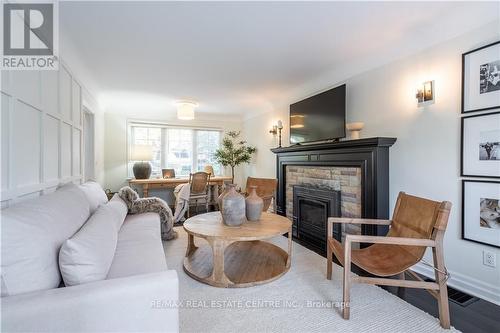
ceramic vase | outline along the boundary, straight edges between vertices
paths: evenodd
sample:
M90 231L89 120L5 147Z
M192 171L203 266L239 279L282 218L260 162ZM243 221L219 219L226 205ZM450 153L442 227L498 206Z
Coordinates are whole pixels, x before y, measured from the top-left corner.
M222 207L221 212L224 225L233 226L238 226L242 224L246 221L245 198L235 190L237 185L233 184L228 185L229 191L222 197Z
M224 188L224 189L217 199L217 203L218 205L219 211L223 211L222 210L223 201L222 200L224 196L228 193L230 188L229 187L227 184Z
M346 128L350 131L350 138L351 140L355 140L360 139L360 132L364 127L364 123L362 122L352 122L354 123L350 123L346 124Z
M256 190L257 186L249 186L250 192L249 196L245 199L246 211L246 216L247 220L252 221L256 221L260 220L262 213L264 202L263 204L263 199L258 196L256 192Z

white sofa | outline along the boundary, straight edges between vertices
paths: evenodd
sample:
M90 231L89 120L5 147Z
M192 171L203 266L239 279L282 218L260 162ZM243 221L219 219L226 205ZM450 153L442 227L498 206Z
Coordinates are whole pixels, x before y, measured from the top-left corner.
M86 222L105 205L109 205L101 188L96 184L89 183L78 186L70 184L52 193L14 205L1 211L1 247L2 253L1 292L1 332L8 332L58 332L100 332L104 331L123 332L131 331L178 332L179 327L178 310L178 280L176 271L167 269L160 233L159 215L152 213L129 215L123 215L114 237L116 244L109 269L104 278L95 281L68 286L64 285L64 271L61 277L60 255L61 247L83 229ZM100 242L108 242L104 234L97 237ZM71 270L71 264L65 263Z

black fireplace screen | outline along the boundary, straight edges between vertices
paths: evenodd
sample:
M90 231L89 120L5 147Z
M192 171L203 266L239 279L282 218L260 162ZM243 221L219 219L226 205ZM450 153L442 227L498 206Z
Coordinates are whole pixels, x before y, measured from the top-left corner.
M333 190L328 188L322 188L304 185L294 185L293 190L293 236L301 242L305 246L325 256L326 249L327 221L328 217L339 217L341 212L340 205L340 191ZM342 238L340 225L336 224L334 228L333 236L339 240Z
M318 202L317 200L303 199L299 199L299 217L298 221L302 224L304 228L318 229L321 230L325 227L325 217L328 208L326 204L322 202Z

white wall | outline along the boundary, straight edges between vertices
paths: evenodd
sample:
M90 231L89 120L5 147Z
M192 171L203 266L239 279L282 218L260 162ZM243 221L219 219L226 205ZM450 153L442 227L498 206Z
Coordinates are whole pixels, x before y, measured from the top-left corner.
M2 71L1 102L1 158L2 162L1 175L1 199L3 208L17 201L52 191L61 183L70 182L79 182L83 173L82 160L82 92L81 85L62 62L58 71Z
M159 122L171 125L186 126L201 126L206 127L219 128L226 132L230 130L241 130L241 121L233 118L223 119L219 119L212 117L204 117L197 115L195 120L189 121L180 121L175 118L175 113L171 112L162 117L149 115L148 112L136 113L121 112L120 110L108 110L105 114L105 148L105 187L116 191L123 186L128 185L127 181L128 177L127 172L127 120L141 120L155 122ZM243 171L236 170L236 181L241 181L243 175Z
M82 105L86 107L94 116L94 170L95 180L104 186L104 111L96 99L96 92L100 90L99 86L91 75L82 58L81 48L76 48L67 30L61 27L59 34L59 48L60 56L71 69L73 76L78 78L82 87Z
M21 200L43 194L55 190L58 184L68 182L80 183L84 171L83 138L83 104L95 114L95 178L103 185L104 177L103 149L104 129L104 117L102 111L82 80L88 84L88 74L68 36L63 31L60 35L60 67L58 71L1 71L1 132L1 160L0 199L2 208Z
M500 20L484 27L409 57L347 79L343 77L331 77L331 87L343 82L347 82L347 121L365 121L362 137L385 136L398 138L390 153L390 198L392 210L399 190L437 200L449 200L454 204L445 238L445 256L447 266L452 275L449 284L494 302L500 305L500 265L494 268L482 265L482 250L486 249L495 253L500 259L500 249L484 246L461 239L460 119L461 81L461 53L500 39ZM246 175L275 176L275 156L268 149L277 145L268 131L272 124L280 119L287 123L289 104L327 88L323 86L310 87L292 94L288 100L275 103L275 111L244 120L243 127L246 138L258 147L255 164L246 169ZM416 108L415 91L418 84L427 80L435 80L436 103L425 108ZM418 266L417 271L427 274L433 273L424 266ZM289 135L284 132L285 146ZM431 256L427 253L426 259L431 263Z
M102 109L92 95L87 89L82 89L82 105L93 114L94 118L94 177L97 182L103 186L105 182L104 159L104 151L105 129L105 124L104 113Z

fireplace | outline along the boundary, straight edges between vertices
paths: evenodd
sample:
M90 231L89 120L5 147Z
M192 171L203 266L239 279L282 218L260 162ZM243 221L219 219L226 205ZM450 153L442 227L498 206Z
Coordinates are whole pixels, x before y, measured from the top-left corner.
M313 224L301 229L305 225L296 222L294 218L317 219L318 215L313 216L310 214L323 214L327 210L325 202L320 200L312 200L304 201L303 206L307 211L301 215L296 211L296 206L292 199L294 186L325 186L335 191L340 191L336 205L340 202L340 213L342 217L384 219L389 218L389 148L396 142L395 138L376 137L356 140L350 140L318 144L298 145L287 147L279 147L271 150L277 155L276 166L276 172L278 180L278 186L276 198L276 212L281 215L287 216L294 221L293 237L300 242L305 239L317 243L321 249L325 240L324 236L311 235L311 230L326 230L326 226ZM353 233L367 235L385 235L388 230L388 226L373 225L351 226L358 230L346 230L346 233ZM320 199L315 188L313 199ZM342 237L342 231L337 230L336 237Z
M323 255L326 255L327 227L327 221L328 217L339 217L341 211L340 200L341 192L329 188L304 185L295 185L293 188L293 233L294 238L306 246ZM340 241L342 236L341 226L337 224L334 227L333 236Z

